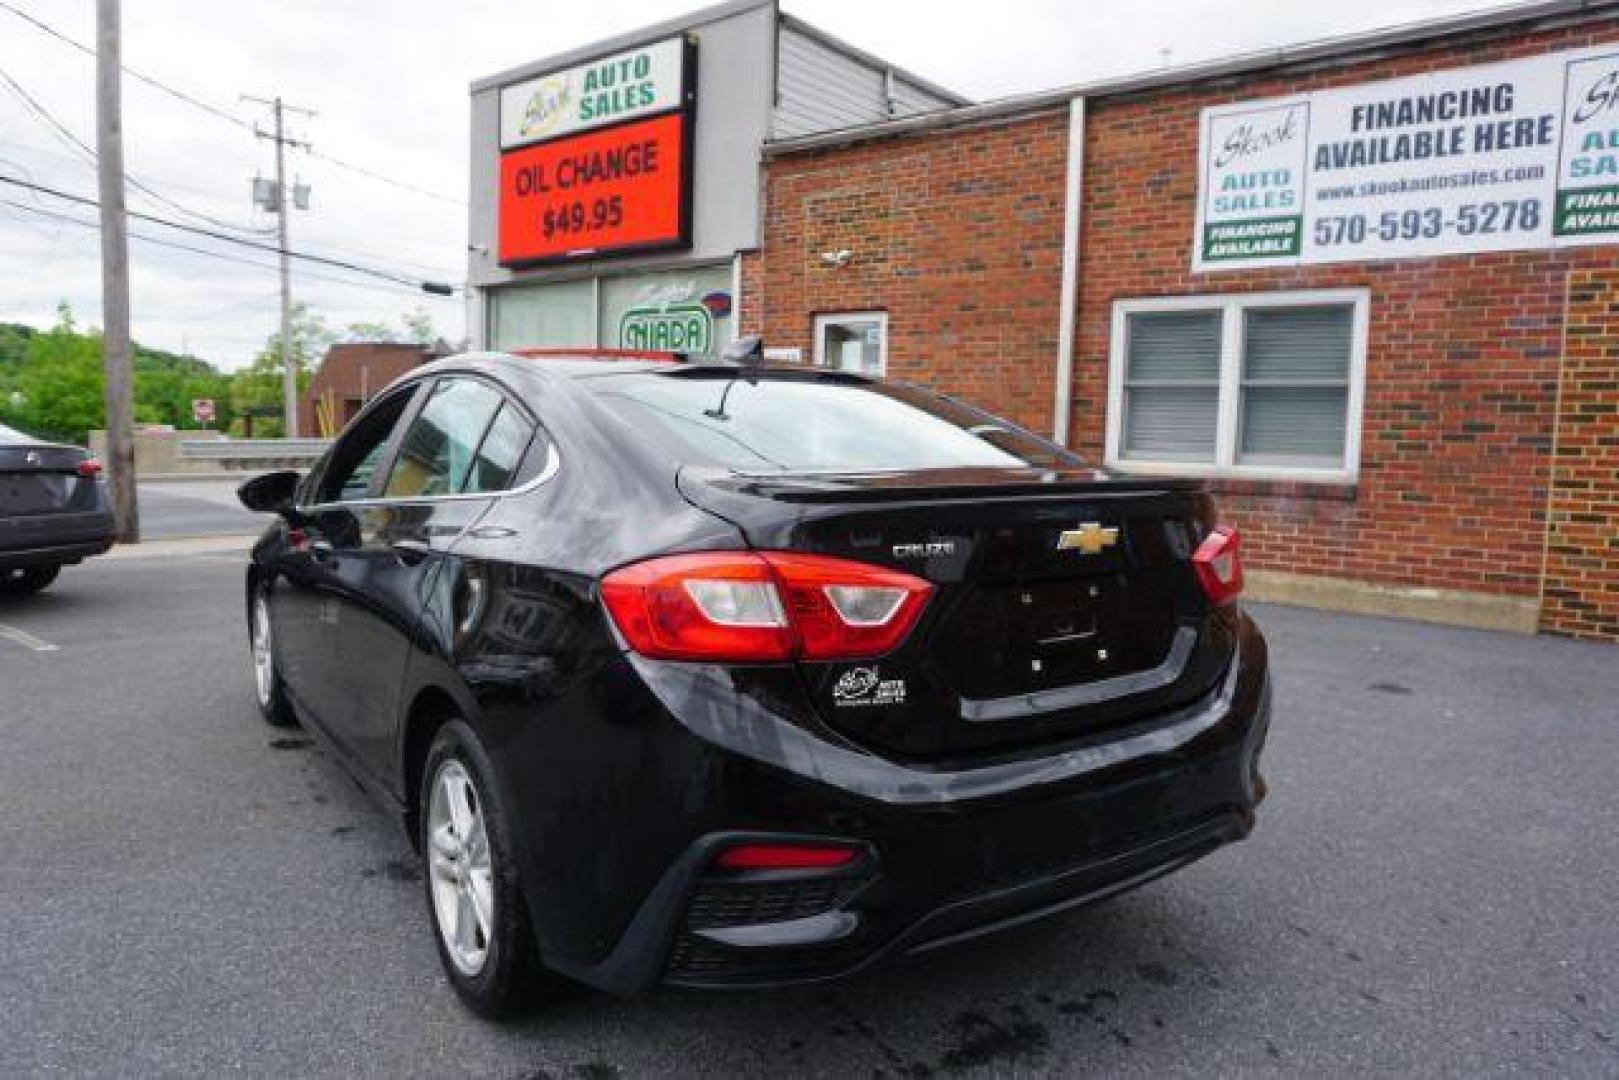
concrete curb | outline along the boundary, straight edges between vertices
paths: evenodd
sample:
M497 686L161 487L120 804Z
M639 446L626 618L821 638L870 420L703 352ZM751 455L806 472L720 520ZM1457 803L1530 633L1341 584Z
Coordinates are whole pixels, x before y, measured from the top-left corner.
M1534 597L1483 594L1469 591L1388 585L1278 571L1253 569L1246 571L1246 599L1341 612L1408 619L1417 621L1530 635L1536 634L1540 605Z
M257 534L249 535L191 537L153 540L131 545L118 545L98 558L114 560L169 557L205 554L244 554L249 551L257 538Z

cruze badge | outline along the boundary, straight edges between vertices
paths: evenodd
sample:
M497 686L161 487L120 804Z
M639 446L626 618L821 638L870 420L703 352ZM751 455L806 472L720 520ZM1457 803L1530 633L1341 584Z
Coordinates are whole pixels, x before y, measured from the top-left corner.
M1060 551L1076 550L1085 555L1098 554L1117 543L1119 532L1118 527L1104 527L1095 522L1085 522L1074 529L1064 530L1059 534L1056 547Z
M917 558L940 557L953 555L956 549L955 541L930 541L926 542L893 544L892 551L895 558Z

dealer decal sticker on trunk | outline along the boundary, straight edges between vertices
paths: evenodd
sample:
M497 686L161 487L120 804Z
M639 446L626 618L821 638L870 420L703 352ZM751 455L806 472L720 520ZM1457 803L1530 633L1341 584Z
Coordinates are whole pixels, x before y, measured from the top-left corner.
M874 667L857 667L846 671L837 681L833 689L834 702L837 708L903 704L906 700L907 686L904 679L883 679L878 669Z

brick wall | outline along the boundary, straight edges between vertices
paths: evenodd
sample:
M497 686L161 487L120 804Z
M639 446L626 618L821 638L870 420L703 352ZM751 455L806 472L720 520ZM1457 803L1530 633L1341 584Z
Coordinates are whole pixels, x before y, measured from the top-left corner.
M360 405L400 376L433 359L431 347L407 343L363 342L332 345L316 369L299 407L298 422L299 434L308 437L323 437L331 435L357 413ZM334 431L322 431L319 408L329 408Z
M1530 34L1494 32L1292 77L1273 76L1090 103L1088 115L1074 426L1075 445L1100 456L1104 439L1110 319L1114 300L1129 297L1351 286L1368 288L1370 321L1359 485L1352 491L1295 485L1226 484L1223 513L1242 527L1252 566L1387 584L1531 597L1540 592L1565 290L1570 270L1619 263L1613 247L1490 254L1261 271L1190 272L1190 247L1194 232L1199 114L1205 106L1331 87L1571 48L1619 38L1619 20Z
M1349 287L1368 289L1370 319L1360 477L1356 487L1217 481L1225 516L1242 526L1252 566L1398 586L1426 586L1532 600L1541 593L1566 292L1571 277L1619 267L1615 247L1519 252L1288 269L1192 274L1199 114L1207 106L1483 63L1619 39L1619 19L1527 32L1522 27L1391 50L1364 61L1089 101L1071 443L1097 461L1104 449L1111 314L1118 299L1187 294ZM760 306L754 325L771 345L798 345L809 357L811 319L815 312L872 308L890 312L891 374L932 383L1045 432L1049 428L1057 324L1067 117L1061 109L1002 122L775 158L767 166L765 240L755 273ZM1590 549L1603 525L1573 517L1599 514L1560 487L1570 518L1557 524L1571 569L1595 575L1590 559L1605 559L1606 582L1615 581L1614 548ZM1582 633L1613 618L1611 591L1599 602L1561 583L1589 607L1548 615L1547 626ZM1590 358L1598 398L1612 382L1611 351ZM819 253L846 247L856 255L841 271L821 264ZM1610 349L1618 330L1612 322L1581 348ZM1576 467L1611 471L1618 451L1609 441L1603 461Z
M756 273L760 308L755 309L745 280L743 332L762 332L770 347L798 347L811 358L813 321L817 313L873 310L888 312L890 376L923 381L1048 434L1051 424L1060 286L1067 113L1061 110L1002 124L777 160L769 166L762 266ZM820 255L845 249L853 253L847 266L830 267Z
M1569 282L1566 341L1556 438L1542 617L1544 629L1575 636L1619 639L1619 271L1574 271Z

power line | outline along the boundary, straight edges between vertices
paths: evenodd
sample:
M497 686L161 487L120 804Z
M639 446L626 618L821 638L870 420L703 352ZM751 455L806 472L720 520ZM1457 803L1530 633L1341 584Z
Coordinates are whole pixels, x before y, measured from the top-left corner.
M150 244L191 253L262 270L274 270L275 265L139 233L131 233L131 238ZM94 230L99 229L99 224L64 213L0 197L0 206L6 206ZM302 275L309 279L345 286L395 294L401 291L419 292L416 288L404 285L376 284L309 272Z
M0 79L50 131L72 148L77 149L85 162L94 168L97 161L96 151L78 137L7 72L0 67ZM156 201L180 213L218 227L248 234L267 235L270 230L235 224L189 208L162 194L126 170L124 177L127 183Z
M322 239L301 249L314 254L327 254L359 258L379 267L396 270L405 276L416 274L439 279L454 276L455 271L447 271L443 265L433 265L396 255L384 255L373 250L346 243L336 244ZM11 142L4 148L9 151L23 151L58 161L79 163L80 157L59 152L53 148L24 142ZM163 184L170 190L186 191L206 197L214 197L213 193L165 178ZM17 159L0 158L0 164L10 164L32 182L33 174Z
M322 160L378 182L385 183L419 195L457 206L467 206L465 200L446 195L399 180L373 171L316 150L312 147L305 147L306 153L311 157Z
M344 269L415 288L436 295L447 295L458 287L442 283L414 280L357 264L298 251L285 250L288 257ZM128 211L128 217L238 245L278 254L284 250L277 245L259 242L137 211ZM100 207L98 200L9 176L0 175L0 183L42 193L68 202L91 207Z
M250 124L226 111L124 65L119 65L124 73L160 91L225 121L250 130ZM43 22L6 0L0 0L0 8L22 19L48 35L92 58L96 55L94 50Z
M466 201L385 175L306 146L306 151L309 155L372 180L453 205L466 206ZM249 131L256 131L252 124L218 107L154 78L125 66L121 69L133 78L221 120ZM59 41L89 56L95 56L94 50L36 18L7 0L0 0L0 8L20 18Z

